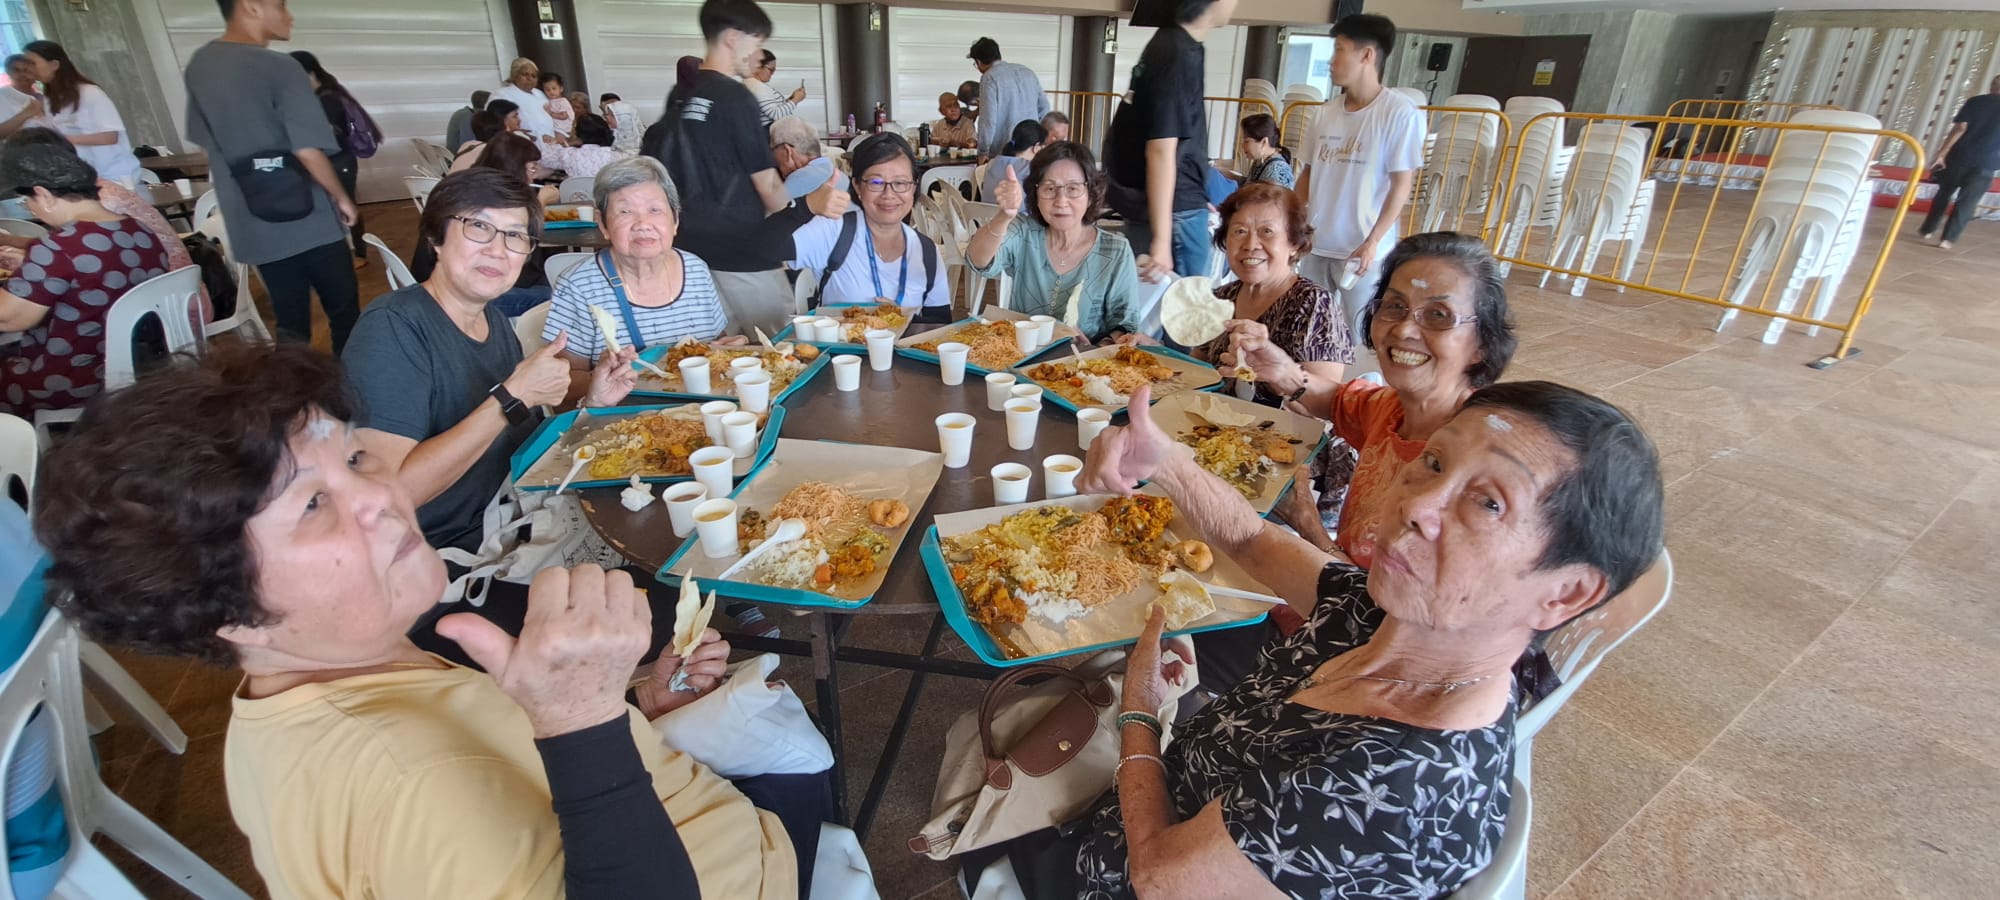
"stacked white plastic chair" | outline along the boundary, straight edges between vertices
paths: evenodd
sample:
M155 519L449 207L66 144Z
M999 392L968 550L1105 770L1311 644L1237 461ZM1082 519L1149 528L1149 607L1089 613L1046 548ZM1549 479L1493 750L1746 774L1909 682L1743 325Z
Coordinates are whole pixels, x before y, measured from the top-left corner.
M412 143L422 163L414 168L426 176L441 177L447 173L454 158L454 148L447 148L440 144L423 138L415 138Z
M1763 273L1785 278L1775 310L1788 314L1795 312L1808 281L1819 280L1810 315L1823 320L1858 249L1871 189L1868 173L1880 138L1871 134L1787 131L1781 133L1749 216L1742 261L1731 275L1726 297L1732 303L1745 304ZM1875 117L1851 111L1809 109L1792 116L1791 123L1873 131L1882 127ZM1787 320L1773 317L1761 340L1774 344L1783 333ZM1732 309L1722 313L1715 328L1722 330L1738 313Z
M1421 106L1428 105L1429 99L1423 90L1417 88L1400 86L1387 88L1390 92L1401 95L1410 100L1414 105Z
M1563 104L1552 99L1536 97L1514 97L1507 102L1505 113L1515 134L1510 139L1509 182L1506 195L1491 211L1499 225L1497 245L1503 258L1517 256L1531 228L1554 226L1560 206L1563 182L1572 150L1563 146L1562 121L1555 119L1532 120L1543 114L1564 112ZM1501 265L1503 277L1511 267L1504 261Z
M1247 99L1264 101L1274 109L1282 109L1280 93L1271 81L1259 78L1247 78L1244 83L1242 96Z
M1583 129L1566 181L1560 215L1549 247L1548 264L1555 267L1593 271L1602 245L1607 242L1623 242L1619 278L1628 280L1650 217L1651 181L1644 178L1651 134L1643 129L1611 122L1592 122ZM1570 292L1579 297L1588 285L1587 277L1575 277ZM1539 284L1545 287L1552 271L1545 269Z
M963 186L971 182L974 176L975 165L959 165L937 166L926 171L921 178L917 190L919 196L933 196L933 186L942 183L952 188L954 192L963 191ZM959 193L959 199L965 199L965 193Z
M1483 216L1488 203L1495 163L1501 147L1500 117L1468 113L1432 112L1429 126L1432 142L1421 182L1417 186L1419 232L1474 227L1459 221L1460 215ZM1501 104L1489 96L1460 94L1448 98L1442 106L1465 109L1490 109L1498 113Z

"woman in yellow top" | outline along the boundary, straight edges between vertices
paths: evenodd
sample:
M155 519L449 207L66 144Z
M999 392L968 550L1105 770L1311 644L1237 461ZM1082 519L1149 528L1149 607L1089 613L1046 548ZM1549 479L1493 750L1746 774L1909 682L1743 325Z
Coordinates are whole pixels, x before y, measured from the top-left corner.
M47 581L65 613L95 638L140 649L234 664L244 673L226 735L225 770L231 811L273 896L307 898L797 897L800 873L785 826L721 777L663 742L647 721L699 696L668 690L668 679L685 665L697 690L713 689L729 651L712 630L686 659L664 655L627 703L627 681L649 645L651 612L627 575L590 566L542 571L530 587L526 620L517 637L472 614L449 615L435 627L485 668L485 674L418 650L405 635L444 591L445 565L422 538L411 499L359 441L339 364L300 345L217 346L199 362L182 362L99 400L49 461L38 499L37 529L53 560Z

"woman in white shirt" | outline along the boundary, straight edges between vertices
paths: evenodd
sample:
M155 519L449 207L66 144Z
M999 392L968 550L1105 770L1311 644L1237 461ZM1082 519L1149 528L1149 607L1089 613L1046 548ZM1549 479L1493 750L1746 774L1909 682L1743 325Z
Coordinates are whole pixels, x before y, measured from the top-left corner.
M33 69L36 79L42 83L46 110L39 123L65 136L76 148L80 157L95 169L100 177L133 188L140 181L141 165L129 146L125 128L117 109L104 91L78 71L66 51L56 42L43 40L29 43L21 52Z
M935 245L904 222L915 199L914 154L906 140L895 133L882 133L863 140L848 156L855 175L852 188L859 210L837 219L817 218L794 231L793 268L811 269L820 284L817 306L892 303L916 312L916 322L949 322L952 293ZM846 252L835 252L844 241Z

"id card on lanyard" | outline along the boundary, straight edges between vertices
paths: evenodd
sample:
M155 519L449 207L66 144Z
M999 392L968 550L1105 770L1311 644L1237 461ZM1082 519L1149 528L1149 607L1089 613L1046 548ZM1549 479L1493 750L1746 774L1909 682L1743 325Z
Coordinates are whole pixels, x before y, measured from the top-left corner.
M867 229L864 222L863 228L868 233L868 259L876 298L888 298L882 286L876 249L872 229ZM894 301L895 305L902 306L907 285L908 263L911 252L910 242L906 237L904 252L900 260L900 269L898 279L898 288Z

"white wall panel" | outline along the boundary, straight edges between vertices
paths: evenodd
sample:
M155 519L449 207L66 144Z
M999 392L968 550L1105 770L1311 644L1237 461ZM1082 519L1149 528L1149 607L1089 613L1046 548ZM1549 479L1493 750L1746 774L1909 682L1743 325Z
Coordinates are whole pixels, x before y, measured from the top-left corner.
M578 26L583 35L593 95L612 91L637 107L650 123L663 112L665 97L676 81L676 63L682 55L703 56L706 50L698 21L699 0L583 0L578 7ZM832 35L822 33L822 7L817 4L787 3L760 3L772 20L775 34L765 45L778 59L778 72L772 83L787 94L803 80L808 94L798 113L826 129L829 120L827 71L831 63Z
M968 9L937 10L890 7L889 16L892 51L890 65L892 97L887 98L893 117L907 128L936 119L938 94L955 91L960 83L981 77L966 53L979 37L990 37L999 44L1004 60L1026 66L1038 75L1045 90L1057 89L1067 80L1061 78L1064 36L1070 27L1068 18L1058 16L991 12ZM870 110L855 110L858 117L865 119Z
M440 140L451 113L465 104L470 92L499 84L501 61L511 58L512 34L499 0L342 0L338 3L298 3L290 7L296 18L292 42L272 45L274 50L310 49L374 116L388 140L375 157L362 161L358 193L363 203L408 197L401 179L417 160L410 138ZM140 0L155 6L165 27L165 44L154 49L172 59L176 77L194 51L221 34L214 0ZM185 92L178 77L163 85L180 134L185 134Z
M1224 26L1212 30L1203 41L1205 63L1204 96L1241 97L1243 59L1247 30L1244 26ZM1126 20L1120 22L1112 91L1122 96L1130 87L1131 72L1157 29L1133 26ZM1223 158L1234 157L1233 136L1236 132L1236 104L1209 103L1209 156Z

